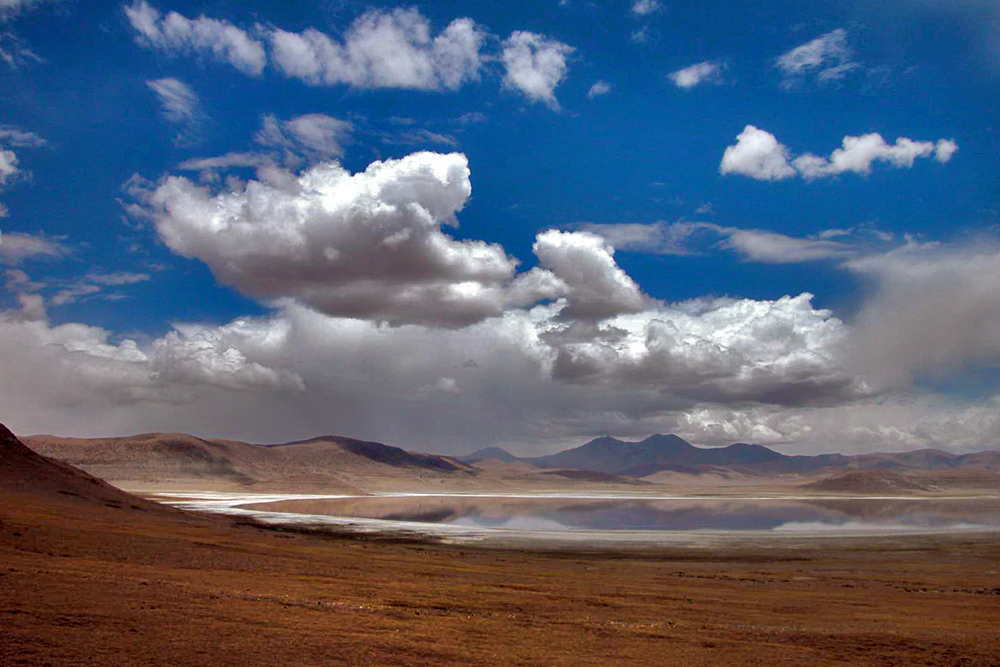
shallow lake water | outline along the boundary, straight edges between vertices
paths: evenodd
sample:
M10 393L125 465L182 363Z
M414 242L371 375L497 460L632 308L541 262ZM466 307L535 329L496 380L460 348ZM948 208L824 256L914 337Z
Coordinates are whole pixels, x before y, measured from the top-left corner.
M250 515L276 523L331 523L376 530L380 527L418 532L478 532L511 531L538 533L609 532L632 531L670 533L699 531L740 532L864 532L1000 530L1000 497L957 498L734 498L490 495L431 494L389 494L365 497L283 495L257 496L226 494L205 494L199 497L172 498L170 503L195 509Z

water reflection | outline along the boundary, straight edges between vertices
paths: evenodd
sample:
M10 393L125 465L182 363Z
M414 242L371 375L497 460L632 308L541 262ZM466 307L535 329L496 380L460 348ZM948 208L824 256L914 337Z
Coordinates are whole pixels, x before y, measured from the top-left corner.
M762 500L734 499L602 499L477 497L448 496L418 497L406 496L311 500L294 500L246 505L247 509L370 519L533 531L606 530L692 531L701 530L748 531L845 529L856 530L952 530L968 528L1000 528L1000 500L988 498L952 499L874 500L870 499Z

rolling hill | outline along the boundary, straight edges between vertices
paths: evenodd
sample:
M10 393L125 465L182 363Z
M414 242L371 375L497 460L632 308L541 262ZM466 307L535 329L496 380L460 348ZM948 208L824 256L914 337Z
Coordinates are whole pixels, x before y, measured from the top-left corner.
M916 493L936 490L934 486L911 477L880 469L854 470L838 474L827 478L803 485L806 490L852 494L883 494Z
M468 477L478 474L476 468L447 457L413 453L391 446L336 436L323 436L307 440L276 445L257 445L236 441L209 439L174 433L149 433L134 436L90 439L35 436L25 438L26 444L39 453L71 464L124 488L154 490L174 490L315 491L364 495L356 482L387 477Z
M555 488L554 483L580 488L588 484L629 486L637 482L687 486L694 485L775 483L798 485L847 472L879 471L920 478L914 484L936 487L993 488L1000 486L1000 451L958 455L938 450L848 456L836 454L790 456L759 445L740 443L715 448L697 447L675 435L654 435L635 443L604 436L556 454L528 458L515 456L499 448L488 448L460 458L414 452L381 443L329 435L280 444L260 445L230 440L201 438L178 433L150 433L126 437L81 439L36 435L23 441L39 453L68 463L125 489L154 491L183 490L366 494L377 491L476 490ZM884 475L862 475L836 484L871 486L871 492L895 488Z

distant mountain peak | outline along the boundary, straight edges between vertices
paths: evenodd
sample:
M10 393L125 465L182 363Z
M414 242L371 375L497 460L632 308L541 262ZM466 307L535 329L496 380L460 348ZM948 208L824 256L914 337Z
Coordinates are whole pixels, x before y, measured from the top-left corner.
M519 460L518 458L500 447L493 446L483 448L466 455L453 457L462 462L472 464L487 460L494 459L509 463Z

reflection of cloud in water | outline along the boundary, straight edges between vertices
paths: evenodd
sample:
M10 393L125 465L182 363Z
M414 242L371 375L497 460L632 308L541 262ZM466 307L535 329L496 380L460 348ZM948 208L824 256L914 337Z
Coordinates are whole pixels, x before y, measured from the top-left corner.
M501 522L483 521L481 517L473 516L466 516L451 522L453 525L502 529L537 531L551 531L562 532L574 528L543 517L523 516L517 516Z

